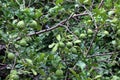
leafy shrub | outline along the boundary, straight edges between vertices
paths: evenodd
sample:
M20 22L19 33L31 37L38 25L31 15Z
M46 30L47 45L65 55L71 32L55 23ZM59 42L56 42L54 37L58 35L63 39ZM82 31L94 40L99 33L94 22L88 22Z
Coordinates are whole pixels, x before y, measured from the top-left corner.
M120 45L120 27L119 20L120 4L119 0L74 0L76 1L68 0L41 0L43 1L37 0L1 0L0 3L0 79L5 80L34 80L32 79L39 80L119 80L120 73L119 69L120 63L120 57L119 53Z

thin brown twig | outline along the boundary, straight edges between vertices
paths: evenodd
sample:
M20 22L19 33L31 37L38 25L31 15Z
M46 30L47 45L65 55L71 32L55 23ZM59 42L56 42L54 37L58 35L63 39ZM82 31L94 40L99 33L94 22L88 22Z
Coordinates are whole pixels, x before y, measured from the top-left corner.
M26 7L30 7L31 3L31 0L29 0L28 6Z
M25 0L23 0L23 8L25 8Z
M118 54L120 52L110 52L108 53L104 53L91 55L87 56L87 58L97 57L98 56L102 56L109 55Z
M94 0L92 0L92 3L90 7L90 10L92 10L94 5Z
M69 29L66 25L62 25L61 23L61 26L64 26L68 32L74 36L76 40L77 39L79 38L71 31Z
M3 66L7 64L0 63L0 66Z
M89 14L85 12L82 13L78 14L74 14L73 16L69 15L72 16L67 19L65 19L55 25L50 28L38 31L38 32L31 33L27 34L27 36L31 36L40 34L51 31L59 27L62 27L59 25L64 24L70 19L74 17L80 16L84 16ZM20 37L19 37L15 40L18 41L22 38Z
M93 43L96 37L98 32L98 28L96 28L95 32L92 39L90 43L90 45L85 55L86 56L87 56L93 45Z
M104 0L101 0L100 4L99 4L98 8L101 8L104 2Z
M12 68L13 69L14 69L16 62L17 58L16 55L13 63Z

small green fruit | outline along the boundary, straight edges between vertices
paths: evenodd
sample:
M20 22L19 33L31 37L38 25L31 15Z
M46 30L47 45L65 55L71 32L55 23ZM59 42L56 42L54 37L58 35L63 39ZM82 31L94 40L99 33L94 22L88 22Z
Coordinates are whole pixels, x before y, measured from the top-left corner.
M87 32L88 34L92 34L94 32L90 29L88 29Z
M69 52L69 48L67 47L65 47L64 50L65 52Z
M80 38L84 39L85 37L86 39L86 34L82 33L81 35L80 33Z
M118 18L114 17L111 21L113 23L114 23L118 22Z
M75 8L79 8L79 4L75 4Z
M114 40L111 42L113 45L114 46L118 45L117 44L116 40Z
M14 60L13 59L15 58L15 54L14 54L10 52L6 53L9 55L7 55L8 59Z
M25 39L21 39L23 40L20 40L19 44L22 46L26 46L27 44L26 40Z
M115 10L112 10L108 12L109 17L110 16L114 14L115 12Z
M62 76L63 75L63 71L60 69L59 69L54 73L58 76Z
M14 27L17 23L18 21L16 18L15 20L13 20L12 24Z
M24 21L20 21L17 23L17 27L20 28L24 28L25 26L25 25Z
M109 35L109 32L108 31L104 31L103 34L105 35Z
M90 20L88 20L87 23L89 24L93 21Z
M47 80L52 80L51 77L48 77Z
M74 31L75 35L79 35L79 30L76 30Z
M30 27L35 28L37 27L37 22L35 20L31 20L29 24Z
M11 69L10 74L15 74L13 75L17 74L17 70L12 70Z
M77 49L73 47L71 49L72 53L77 53Z
M31 37L27 37L24 39L28 42L32 41L32 38Z
M66 43L67 47L72 47L73 45L73 43L72 42L68 42Z
M11 74L10 79L11 80L19 80L19 76L17 74L13 75L15 74Z
M76 40L75 39L74 44L78 44L81 43L81 40Z
M64 46L65 48L65 44L63 42L59 42L59 47L63 48Z
M90 33L88 36L89 38L93 36L91 35Z

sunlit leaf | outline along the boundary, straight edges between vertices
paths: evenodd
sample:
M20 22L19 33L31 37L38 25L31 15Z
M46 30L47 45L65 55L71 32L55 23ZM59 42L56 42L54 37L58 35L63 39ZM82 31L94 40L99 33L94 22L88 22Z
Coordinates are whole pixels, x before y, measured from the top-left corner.
M57 40L60 41L61 39L61 38L60 34L56 36Z
M84 62L80 61L79 61L75 64L81 68L82 71L86 66L86 64Z

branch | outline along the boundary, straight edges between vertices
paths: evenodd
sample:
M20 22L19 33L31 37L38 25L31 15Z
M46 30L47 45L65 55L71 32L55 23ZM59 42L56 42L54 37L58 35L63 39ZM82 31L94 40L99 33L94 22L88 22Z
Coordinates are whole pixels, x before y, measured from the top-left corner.
M98 8L101 8L104 2L104 0L101 0L100 4L99 4Z
M69 15L71 16L67 19L65 19L55 25L48 29L46 29L36 32L27 34L27 36L31 36L41 34L45 32L48 32L53 30L59 27L62 27L59 25L63 24L62 25L66 23L66 22L72 18L79 16L84 16L89 14L85 12L78 14L74 14L73 16ZM21 39L21 37L19 37L15 40L17 41Z
M97 57L98 56L102 56L109 55L118 54L120 52L112 52L108 53L96 54L87 56L87 58Z
M71 34L76 38L74 39L78 39L78 37L70 30L69 30L68 26L60 24L62 25L60 26L64 26L69 33Z
M92 39L90 43L90 45L88 49L85 54L85 56L87 56L93 45L93 43L95 39L99 29L97 25L96 21L92 13L89 9L87 9L85 5L82 5L84 9L88 12L88 14L91 18L94 24L95 28L95 32Z

